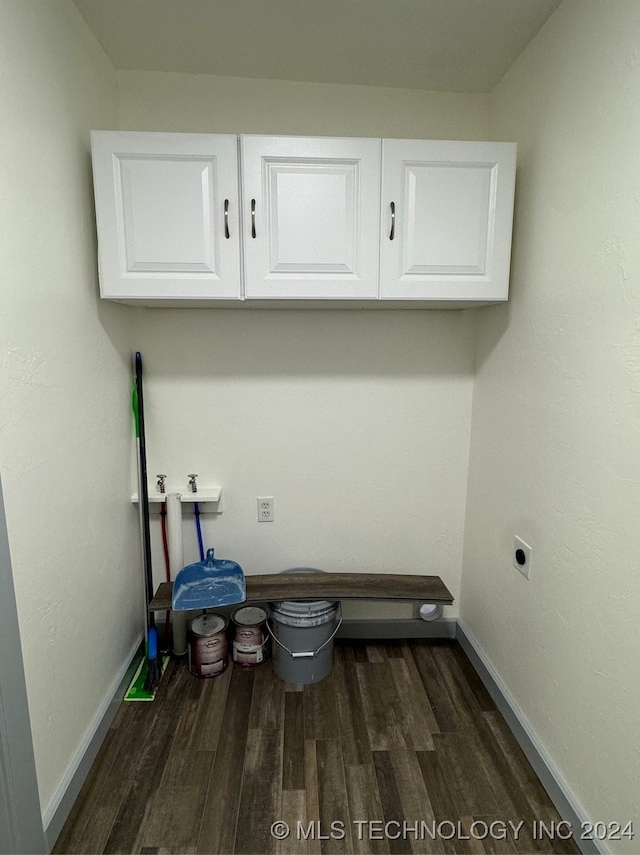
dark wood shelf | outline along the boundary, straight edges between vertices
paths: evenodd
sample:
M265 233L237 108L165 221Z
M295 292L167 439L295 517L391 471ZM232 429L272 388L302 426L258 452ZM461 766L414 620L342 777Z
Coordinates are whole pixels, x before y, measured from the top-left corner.
M455 600L440 577L408 574L343 573L288 574L246 575L246 603L278 602L284 600L342 600L346 599L391 600L449 605ZM149 606L149 611L163 611L171 608L171 602L173 583L163 582L159 587Z

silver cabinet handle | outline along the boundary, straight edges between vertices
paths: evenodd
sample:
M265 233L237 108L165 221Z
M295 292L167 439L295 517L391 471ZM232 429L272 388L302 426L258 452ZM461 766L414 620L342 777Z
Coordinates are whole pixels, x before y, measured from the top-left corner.
M391 219L391 226L389 238L390 240L394 240L395 228L395 204L393 201L390 203Z
M255 217L256 207L256 203L255 199L251 199L251 235L254 240L256 237Z
M224 205L224 218L225 236L226 240L230 238L229 225L229 200L225 198Z

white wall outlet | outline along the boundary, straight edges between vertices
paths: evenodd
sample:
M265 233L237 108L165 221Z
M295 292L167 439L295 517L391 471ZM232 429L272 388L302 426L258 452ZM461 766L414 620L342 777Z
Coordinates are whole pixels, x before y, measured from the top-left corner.
M517 536L514 538L513 557L513 564L527 579L529 578L532 552L532 547Z
M258 522L270 522L274 521L274 497L257 497L257 516Z

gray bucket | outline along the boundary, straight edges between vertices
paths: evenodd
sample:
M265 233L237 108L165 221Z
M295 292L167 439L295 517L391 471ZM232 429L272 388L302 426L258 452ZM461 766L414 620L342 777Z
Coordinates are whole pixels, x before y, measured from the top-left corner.
M318 682L329 675L332 666L333 652L333 640L342 622L341 616L336 626L336 618L340 610L340 604L336 602L313 600L287 601L269 604L271 621L267 621L267 627L274 641L272 653L275 673L282 679L290 683L305 684ZM311 568L293 568L283 573L310 573L325 572Z

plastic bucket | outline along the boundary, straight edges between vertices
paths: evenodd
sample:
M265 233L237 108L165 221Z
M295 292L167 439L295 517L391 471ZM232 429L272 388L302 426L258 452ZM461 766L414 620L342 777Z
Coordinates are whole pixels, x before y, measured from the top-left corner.
M267 613L263 608L252 606L244 606L235 610L232 615L232 622L235 628L232 643L232 656L234 663L246 667L254 667L267 659L269 651L269 635L266 628Z
M342 622L341 615L336 625L336 619L340 611L340 604L336 602L308 600L304 601L285 601L278 603L269 603L271 623L267 622L267 627L274 640L273 651L274 672L282 679L291 683L306 684L318 682L328 676L331 670L333 657L333 640ZM312 568L292 568L289 573L311 573L324 572Z

